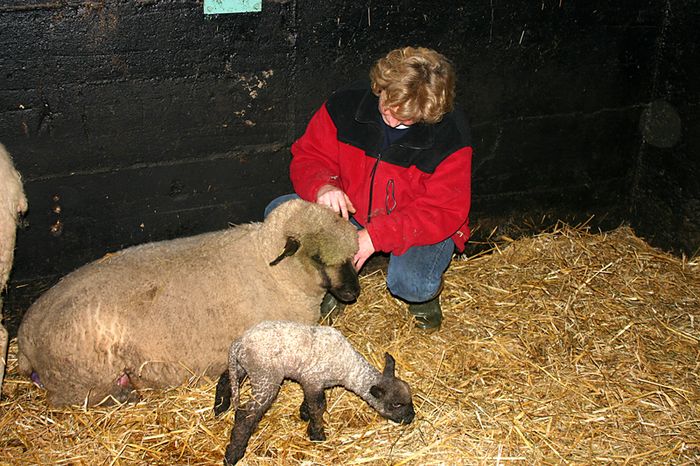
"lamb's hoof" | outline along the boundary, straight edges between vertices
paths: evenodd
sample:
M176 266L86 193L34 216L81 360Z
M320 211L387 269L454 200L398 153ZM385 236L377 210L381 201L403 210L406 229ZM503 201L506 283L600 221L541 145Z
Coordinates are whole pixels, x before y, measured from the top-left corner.
M310 424L307 430L308 435L311 441L321 442L326 440L326 436L324 431L323 428L318 429L314 429Z
M231 404L224 401L223 400L220 404L216 404L213 409L215 417L216 416L218 416L228 410Z
M304 401L300 407L300 417L303 421L307 422L310 420L310 416L308 411L308 407Z
M229 446L226 451L223 462L224 466L231 466L236 464L239 460L243 458L245 452L241 452L233 448L232 449L229 443Z

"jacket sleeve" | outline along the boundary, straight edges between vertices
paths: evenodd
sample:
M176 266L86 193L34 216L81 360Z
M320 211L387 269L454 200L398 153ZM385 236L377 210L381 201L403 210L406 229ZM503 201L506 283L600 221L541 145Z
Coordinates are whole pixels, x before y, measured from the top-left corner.
M445 159L430 176L426 174L418 179L422 195L415 197L408 205L399 206L391 214L374 217L366 227L376 250L400 255L413 246L434 244L449 238L468 222L471 198L471 169L472 147L465 147L458 150Z
M305 132L291 147L292 159L290 166L290 177L295 191L301 198L312 202L316 202L316 194L321 186L328 184L341 188L339 177L339 146L337 140L337 131L324 104L314 115L308 125Z

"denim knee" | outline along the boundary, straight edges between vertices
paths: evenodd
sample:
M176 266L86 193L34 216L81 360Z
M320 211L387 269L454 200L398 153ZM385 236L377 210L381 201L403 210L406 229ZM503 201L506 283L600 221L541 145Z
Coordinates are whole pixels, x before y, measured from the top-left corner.
M264 211L264 218L266 218L272 210L273 210L283 203L295 199L299 199L299 196L296 194L287 194L278 197L271 201L266 207Z
M413 303L420 303L428 301L434 298L440 290L442 274L437 280L426 280L418 282L407 280L402 277L388 276L386 281L387 287L391 294L405 301Z
M417 303L429 301L439 293L442 283L442 276L449 265L454 249L454 242L449 239L438 244L413 247L401 256L391 256L387 276L387 287L392 294L404 300Z

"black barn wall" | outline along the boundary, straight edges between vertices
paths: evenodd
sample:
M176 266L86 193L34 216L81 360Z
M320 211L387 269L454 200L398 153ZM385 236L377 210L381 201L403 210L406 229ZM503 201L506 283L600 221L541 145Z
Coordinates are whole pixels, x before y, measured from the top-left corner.
M678 2L662 2L664 17L657 39L656 54L649 59L653 64L648 103L640 118L642 140L633 171L633 189L630 194L631 202L626 216L638 235L645 237L650 243L668 250L690 256L698 256L700 248L700 4L696 1Z
M698 13L693 1L646 1L436 2L429 0L345 1L265 0L262 13L205 16L198 0L7 0L0 4L0 136L23 175L30 205L26 228L19 230L14 269L5 299L6 324L13 333L24 309L38 294L68 272L111 251L135 244L199 233L261 218L261 211L270 199L291 189L288 179L289 145L302 132L311 114L334 88L366 74L372 62L391 48L418 44L438 49L454 61L459 74L458 97L470 116L474 135L473 200L474 249L496 226L499 233L550 226L557 218L579 223L592 217L591 225L608 229L626 221L660 247L692 255L700 243L698 135Z

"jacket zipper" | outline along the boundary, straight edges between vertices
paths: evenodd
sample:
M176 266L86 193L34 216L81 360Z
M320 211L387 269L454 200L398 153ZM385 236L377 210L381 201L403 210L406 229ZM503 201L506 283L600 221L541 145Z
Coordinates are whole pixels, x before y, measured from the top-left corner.
M372 211L372 201L374 181L378 165L382 157L382 153L380 152L377 157L377 159L371 171L370 178L369 196L368 205L367 221L368 225L371 221Z

